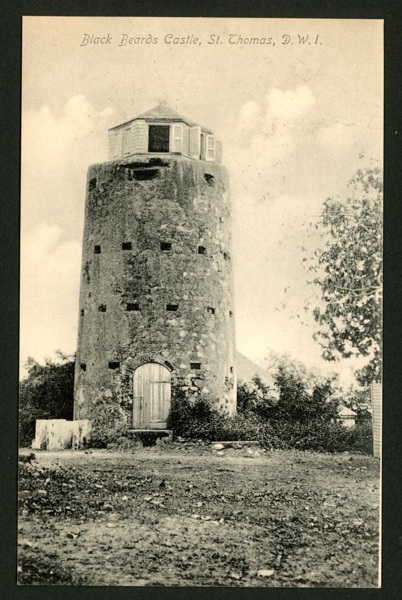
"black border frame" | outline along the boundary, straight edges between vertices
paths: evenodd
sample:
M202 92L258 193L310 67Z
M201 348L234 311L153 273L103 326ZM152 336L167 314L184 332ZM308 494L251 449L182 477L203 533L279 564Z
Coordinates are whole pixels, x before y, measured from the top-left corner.
M401 395L401 302L402 288L400 276L402 261L401 202L399 196L402 168L401 75L402 53L402 3L397 0L285 0L274 2L270 0L233 0L229 2L181 0L79 0L22 0L15 2L3 0L0 45L0 56L3 78L0 94L2 105L0 116L3 150L0 168L3 196L3 215L0 239L2 292L0 296L1 366L2 375L1 430L0 440L2 451L0 464L2 488L1 568L0 591L3 598L63 599L114 599L140 597L210 598L289 598L293 596L323 599L383 598L389 600L400 598L402 587L402 540L401 515L402 482L400 461L402 457ZM382 589L318 588L144 588L33 586L16 586L16 571L17 527L16 522L17 461L19 297L19 252L20 136L21 36L23 15L66 16L163 16L265 18L384 19L385 36L385 218L384 383L383 500Z

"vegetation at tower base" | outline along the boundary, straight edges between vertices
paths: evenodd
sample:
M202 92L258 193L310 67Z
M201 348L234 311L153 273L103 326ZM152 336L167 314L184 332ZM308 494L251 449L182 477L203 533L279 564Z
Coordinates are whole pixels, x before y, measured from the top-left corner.
M29 446L35 436L35 425L36 419L64 419L71 420L73 416L73 401L75 357L66 355L57 351L57 360L53 361L48 358L43 366L30 357L26 362L27 376L20 382L19 405L19 446Z
M381 359L382 321L381 317L382 285L382 194L383 188L380 168L368 168L357 172L349 184L350 193L344 198L330 198L325 201L320 223L323 245L315 252L315 263L312 268L317 274L313 282L321 289L322 306L315 308L313 314L320 328L315 337L324 349L323 356L326 360L335 360L337 356L348 358L352 356L360 356L367 357L367 365L356 374L361 385L367 385L373 381L379 380L381 375Z
M360 424L364 422L371 421L371 412L372 404L370 387L368 387L361 389L357 389L350 385L343 397L343 405L352 410L356 413L356 422Z
M321 379L287 360L283 360L278 366L275 376L275 384L279 391L279 399L273 395L271 390L256 376L251 383L239 383L237 389L237 414L230 417L219 414L202 398L194 402L186 398L184 394L179 394L174 398L168 424L175 434L184 438L211 441L224 441L251 440L259 442L263 447L273 449L293 449L332 452L354 451L372 454L372 434L370 421L362 419L356 427L347 429L339 422L338 409L341 399L334 378Z
M331 452L354 451L372 454L372 434L367 399L364 394L352 389L341 396L334 379L320 379L298 364L286 358L278 362L274 378L279 397L273 395L272 390L256 376L250 383L239 382L237 389L237 414L231 417L226 416L213 409L209 400L202 397L192 399L180 385L174 389L170 414L168 418L167 427L173 430L176 436L208 442L218 441L253 440L260 443L264 448L311 450ZM21 384L20 407L20 446L30 445L34 436L35 420L45 418L72 418L74 367L73 358L60 354L58 363L47 360L44 367L31 359L28 362L28 376ZM130 408L118 397L107 391L99 394L94 406L91 447L125 450L135 449L139 444L129 435L130 423ZM358 413L357 427L347 429L337 421L337 407L341 401ZM141 440L143 445L151 445L156 442L152 434L144 435Z
M127 434L129 427L128 409L119 400L116 396L110 393L100 393L94 404L91 421L92 425L91 442L91 447L104 448L110 444L121 438L125 438Z

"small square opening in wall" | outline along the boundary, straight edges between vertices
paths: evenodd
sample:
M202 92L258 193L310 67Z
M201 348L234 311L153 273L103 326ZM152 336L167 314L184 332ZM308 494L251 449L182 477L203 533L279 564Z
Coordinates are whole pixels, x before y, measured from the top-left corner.
M229 317L233 317L233 311L229 311Z
M223 254L224 260L230 260L230 254L228 252L224 252Z
M140 311L140 307L138 303L128 303L126 306L126 310L129 311Z
M97 185L97 181L96 176L95 178L91 178L89 181L89 191L93 191L95 189Z
M141 181L145 181L154 179L154 178L158 177L160 169L156 168L151 169L149 168L144 168L146 169L141 169L133 170L132 172L132 176L131 176L133 180Z
M197 249L197 253L200 254L205 255L206 253L206 248L203 246L198 246Z
M82 371L86 371L87 369L86 364L84 363L80 363L80 368Z
M201 363L199 362L191 362L190 364L190 368L193 370L200 370L201 368Z
M210 306L207 307L207 312L211 314L215 314L215 308Z
M230 368L230 373L233 373L233 369L234 370L232 365Z
M99 306L98 309L99 312L106 312L106 305L103 304Z
M81 316L84 316L85 312L84 309L81 309L80 312Z
M101 252L101 246L99 245L95 245L94 248L94 254L100 254Z
M118 362L110 361L108 364L109 369L110 369L114 370L119 368L120 367L120 363Z
M170 251L172 247L172 243L170 242L160 242L160 249L163 251Z
M166 306L166 310L169 311L176 312L178 309L178 305L176 304L167 304Z
M214 186L214 176L211 174L205 173L204 176L205 181L206 181L209 186Z
M132 242L123 242L122 245L122 250L132 250Z

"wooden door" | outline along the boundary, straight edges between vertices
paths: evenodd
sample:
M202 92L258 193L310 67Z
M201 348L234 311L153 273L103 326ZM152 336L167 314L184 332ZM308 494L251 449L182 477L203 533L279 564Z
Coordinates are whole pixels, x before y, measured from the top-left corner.
M137 368L134 373L133 384L133 427L137 429L162 429L166 428L166 420L170 409L171 393L171 379L169 370L163 365L156 363L147 363Z

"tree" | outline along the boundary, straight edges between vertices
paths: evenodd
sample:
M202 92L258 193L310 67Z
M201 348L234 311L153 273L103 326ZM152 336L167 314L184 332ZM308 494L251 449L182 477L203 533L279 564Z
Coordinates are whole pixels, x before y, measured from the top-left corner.
M20 383L19 408L19 421L20 445L30 444L35 435L35 419L73 419L74 367L75 362L74 357L58 352L58 361L46 360L45 365L40 364L32 358L28 358L26 366L29 375Z
M382 185L381 170L375 166L363 170L359 170L349 183L347 196L343 198L328 198L325 202L319 226L322 232L323 245L315 252L313 269L317 274L313 282L320 287L322 306L314 308L313 315L320 328L315 337L324 349L323 358L327 360L334 360L338 357L348 358L352 356L360 356L367 357L367 364L363 369L356 373L359 384L366 385L381 377L381 350L382 328L381 312L382 290Z
M371 406L371 396L369 388L357 389L351 385L343 396L343 404L348 408L352 410L357 414L356 423L360 423L367 420L371 418L370 410Z

